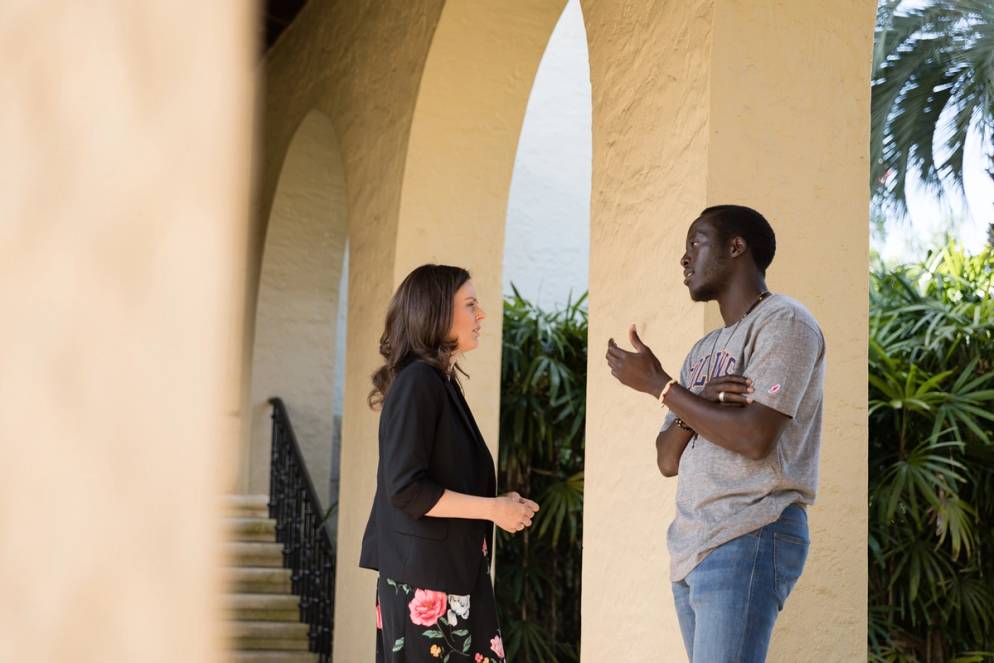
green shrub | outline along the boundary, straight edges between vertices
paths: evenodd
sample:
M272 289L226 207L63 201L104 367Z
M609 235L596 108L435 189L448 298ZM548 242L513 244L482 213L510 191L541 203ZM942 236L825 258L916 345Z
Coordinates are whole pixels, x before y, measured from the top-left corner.
M994 407L994 262L990 248L972 257L952 243L920 264L871 274L869 372L869 661L874 662L964 663L991 660L994 649Z
M515 491L542 504L530 530L511 536L498 529L496 564L496 594L508 660L523 663L545 663L579 661L581 556L587 345L587 312L584 306L586 295L559 312L545 312L523 299L517 291L504 302L499 471L500 492Z

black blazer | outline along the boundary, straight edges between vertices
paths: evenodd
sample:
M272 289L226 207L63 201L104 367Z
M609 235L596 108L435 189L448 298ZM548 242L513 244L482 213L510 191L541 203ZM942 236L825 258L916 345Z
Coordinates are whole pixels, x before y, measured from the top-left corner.
M417 587L461 595L472 593L484 561L483 545L492 550L493 525L490 521L423 516L436 504L445 489L478 496L494 497L496 493L494 462L459 387L426 362L414 361L401 369L388 389L379 422L379 455L376 490L361 549L360 566L378 571L385 577Z

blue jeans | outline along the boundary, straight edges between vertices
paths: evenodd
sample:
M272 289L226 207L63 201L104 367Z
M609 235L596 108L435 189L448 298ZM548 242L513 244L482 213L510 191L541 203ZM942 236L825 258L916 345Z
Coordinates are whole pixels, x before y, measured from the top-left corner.
M803 570L809 546L806 511L797 504L788 506L776 522L732 540L716 548L683 580L672 584L676 607L686 650L691 663L761 663L765 661L774 623L790 592Z

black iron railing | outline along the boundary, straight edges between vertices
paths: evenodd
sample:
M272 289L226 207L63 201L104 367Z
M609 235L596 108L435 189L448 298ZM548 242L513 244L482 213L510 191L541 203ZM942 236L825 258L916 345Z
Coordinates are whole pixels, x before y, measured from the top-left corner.
M270 517L276 519L276 540L283 545L283 566L291 570L293 592L300 596L300 620L309 625L309 650L319 655L319 663L328 663L331 657L334 602L335 568L335 551L330 537L323 524L324 515L285 407L281 399L273 398L269 401L273 408L272 448L269 507Z

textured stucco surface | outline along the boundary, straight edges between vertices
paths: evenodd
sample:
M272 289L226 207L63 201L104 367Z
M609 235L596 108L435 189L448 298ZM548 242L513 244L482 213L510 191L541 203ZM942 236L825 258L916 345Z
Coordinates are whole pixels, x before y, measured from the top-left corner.
M499 428L502 286L501 270L508 194L521 125L535 73L565 0L518 0L501 3L452 2L446 5L433 40L418 95L406 163L397 238L394 284L398 284L411 269L428 261L464 266L471 272L480 302L489 317L483 324L479 347L460 362L471 378L464 381L467 397L479 427L496 458Z
M827 342L823 438L818 502L809 511L812 543L807 567L777 625L770 653L770 662L817 661L844 663L866 659L867 435L866 375L868 336L868 110L870 102L870 69L875 3L867 0L849 0L837 3L763 3L724 0L716 4L713 41L708 204L737 200L763 210L777 231L778 252L767 278L770 288L802 300L820 322Z
M265 66L266 91L262 127L263 156L256 191L256 210L250 269L258 270L266 224L286 150L298 125L310 110L317 108L330 118L339 140L347 190L349 233L348 325L346 353L339 531L335 661L350 663L371 659L373 574L357 569L360 540L371 502L376 459L376 429L378 416L365 406L370 374L378 362L378 340L387 303L393 290L397 221L409 132L418 86L434 29L442 8L442 2L383 3L351 0L311 0L272 51ZM252 281L245 295L250 307L255 301L256 285Z
M315 109L301 122L285 160L267 228L255 322L255 344L252 361L252 424L250 493L268 493L271 440L270 397L279 396L284 400L324 510L330 505L331 442L333 435L333 408L339 287L341 280L347 229L346 190L338 143L331 120Z
M811 3L719 1L645 6L630 3L619 13L594 0L586 4L594 103L594 146L591 257L591 318L583 611L583 660L685 660L666 576L665 525L672 519L674 482L657 476L652 443L662 416L649 398L618 389L604 366L602 350L609 336L624 337L626 323L637 322L665 365L676 371L690 343L721 320L716 307L689 304L677 264L687 225L704 206L733 201L753 205L767 213L778 231L779 251L768 284L807 303L823 325L829 349L821 487L818 505L811 510L813 546L809 565L775 631L769 661L851 661L865 658L866 442L865 390L867 223L866 159L870 57L874 5L869 2L849 2L844 10Z
M701 1L676 3L626 3L621 12L614 3L585 2L593 103L593 174L591 207L590 316L586 444L581 657L583 663L686 660L669 589L664 529L672 518L675 482L662 480L655 465L654 439L662 417L652 399L618 386L603 360L607 341L612 336L628 348L627 327L635 322L666 367L680 366L685 352L702 333L705 309L691 305L677 267L688 221L703 207L707 194L707 134L712 3Z
M220 518L217 494L231 476L237 441L242 320L241 271L245 258L251 124L254 11L249 3L202 3L159 0L88 3L15 2L0 4L0 99L0 299L3 311L0 398L4 479L0 486L0 660L20 663L140 661L154 663L220 661Z

